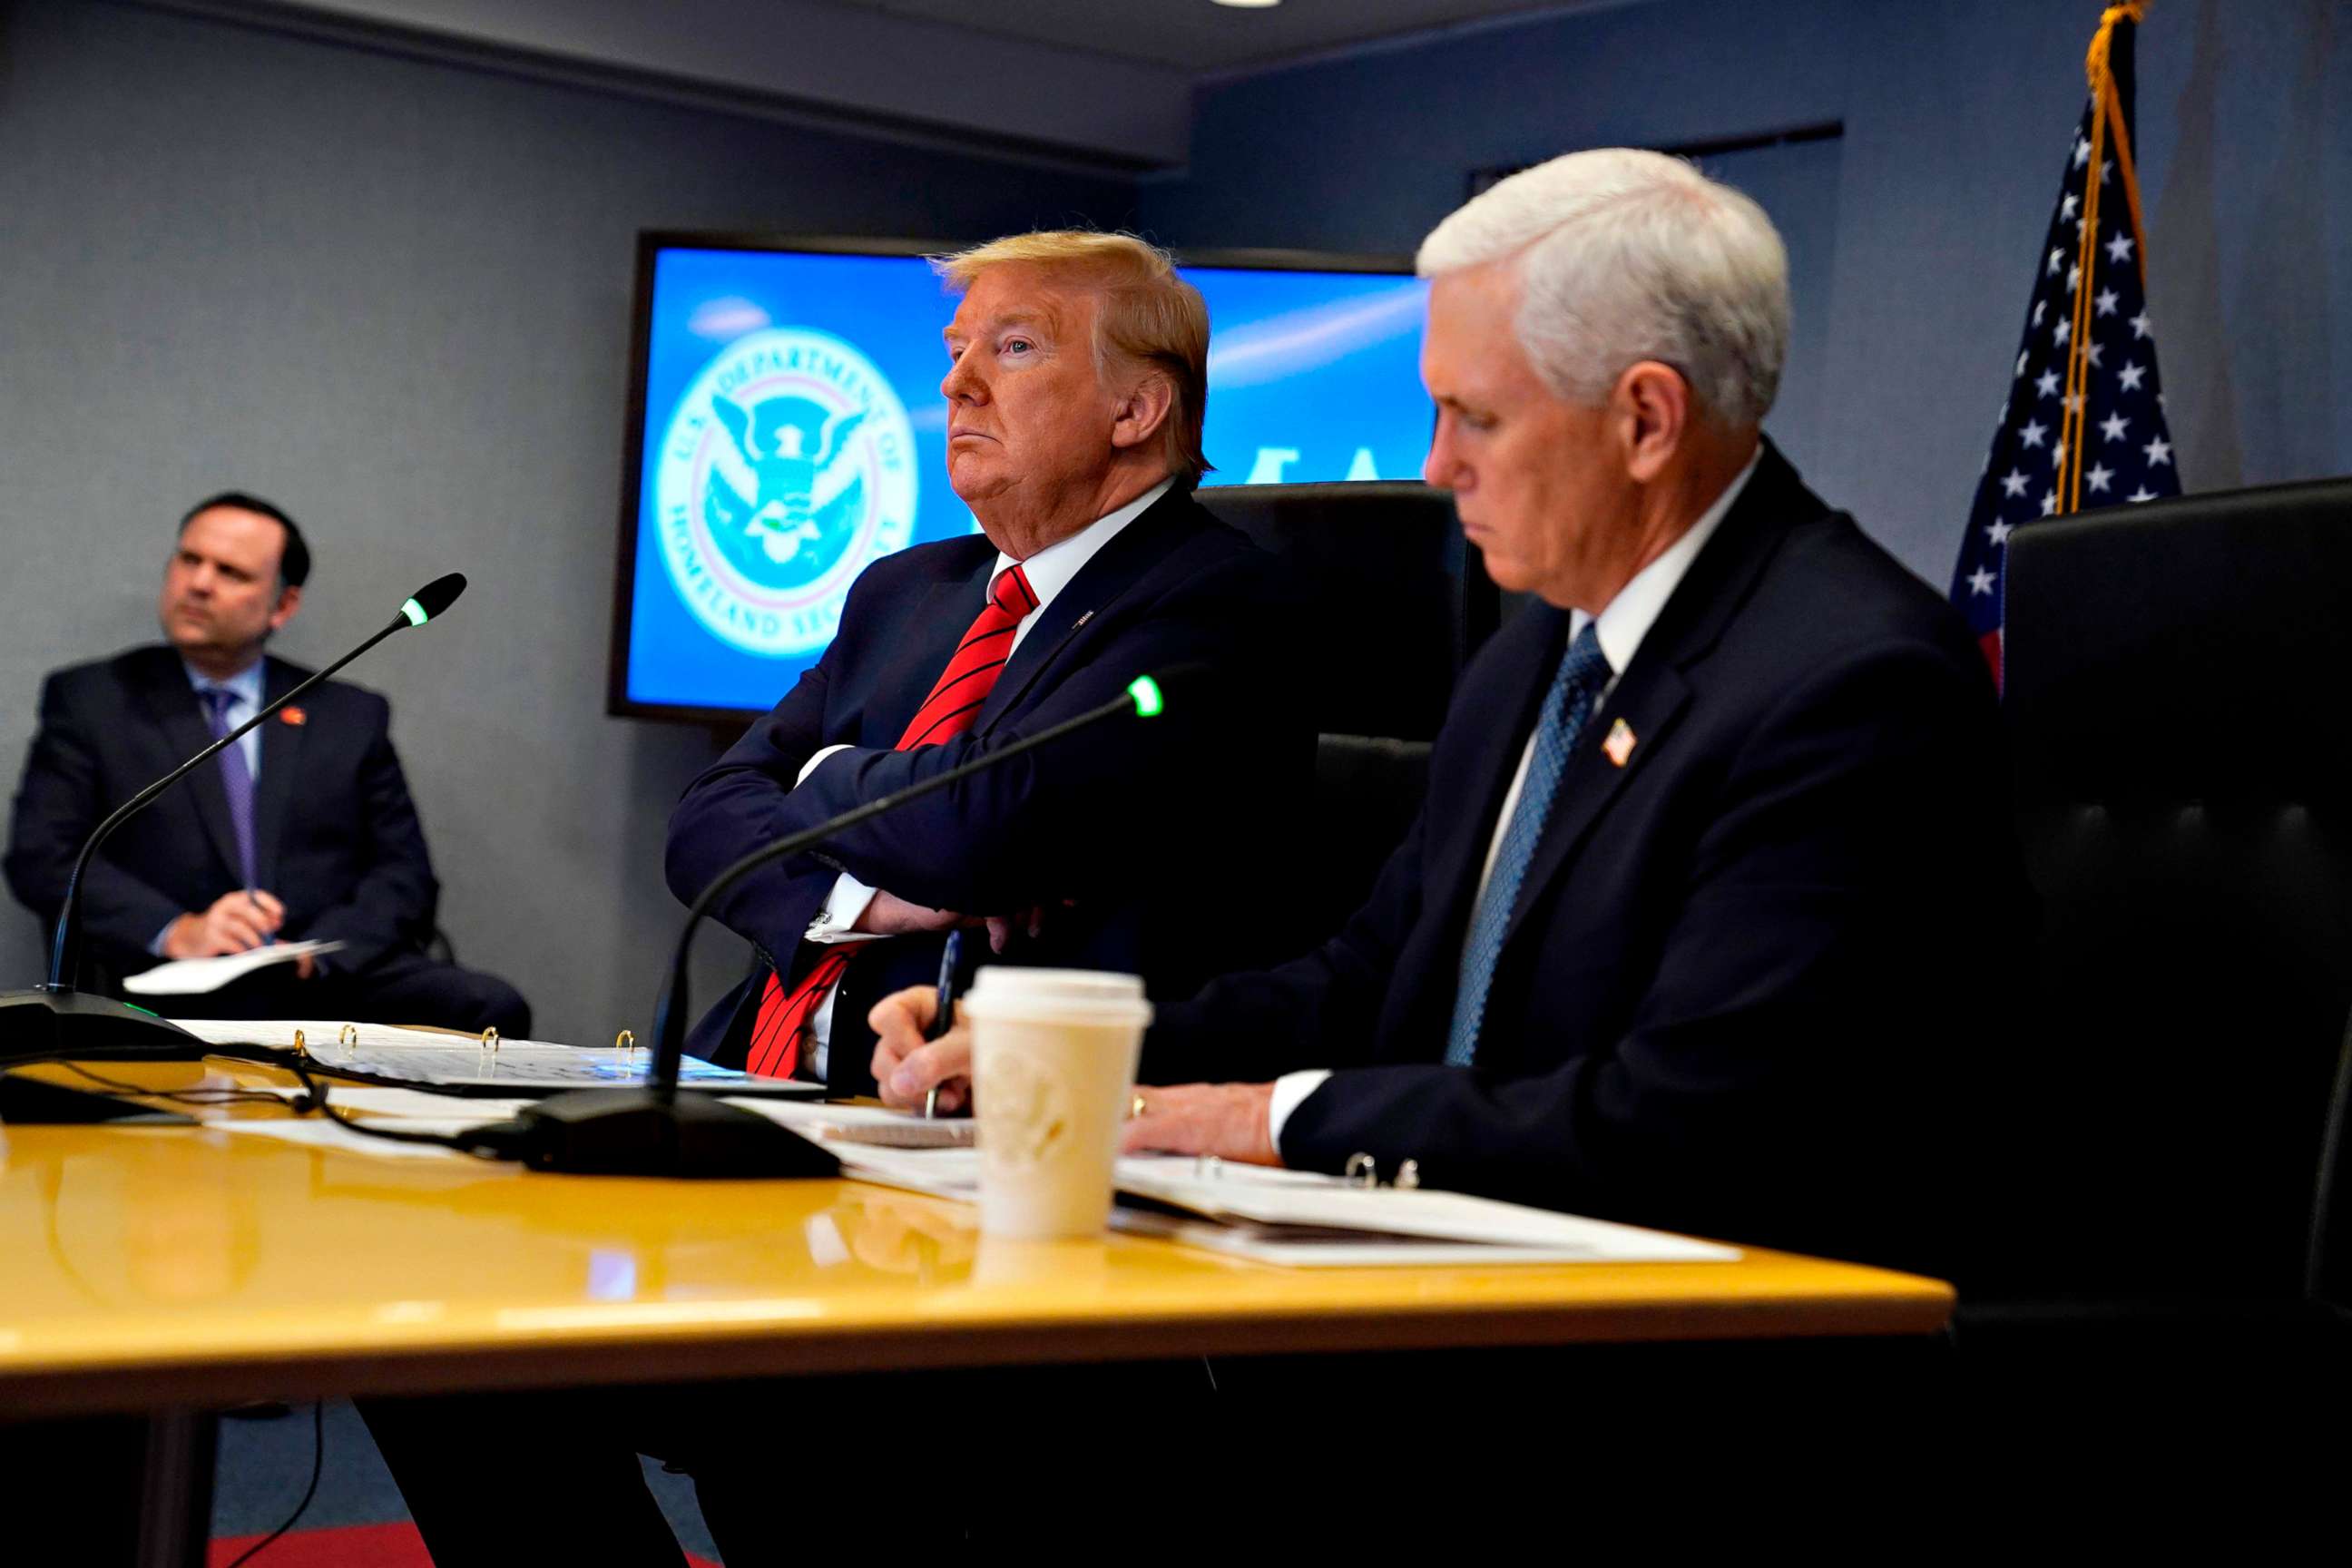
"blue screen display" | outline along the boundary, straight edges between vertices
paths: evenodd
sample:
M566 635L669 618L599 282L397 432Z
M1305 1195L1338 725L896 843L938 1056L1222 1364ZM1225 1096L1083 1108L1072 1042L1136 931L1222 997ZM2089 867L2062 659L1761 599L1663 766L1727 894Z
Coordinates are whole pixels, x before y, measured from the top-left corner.
M921 257L666 247L654 253L631 595L624 611L625 700L645 707L764 711L815 661L833 635L848 584L876 557L908 544L971 533L977 524L946 482L945 327L955 303ZM1213 326L1204 439L1213 484L1417 477L1430 443L1433 414L1417 376L1427 285L1408 276L1202 266L1182 269L1208 301Z

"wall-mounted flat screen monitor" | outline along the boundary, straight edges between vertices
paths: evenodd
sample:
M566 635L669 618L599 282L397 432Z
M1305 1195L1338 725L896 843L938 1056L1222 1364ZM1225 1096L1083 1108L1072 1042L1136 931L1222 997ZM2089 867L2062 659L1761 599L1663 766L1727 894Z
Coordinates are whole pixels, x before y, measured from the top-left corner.
M615 714L728 721L769 710L817 659L835 633L848 584L876 557L910 544L972 532L978 525L946 481L945 328L956 303L925 258L954 246L650 235L640 236L632 399L628 423L608 709ZM1434 416L1417 375L1427 289L1401 260L1274 253L1202 253L1179 260L1209 305L1213 329L1204 442L1213 485L1417 477L1430 445Z

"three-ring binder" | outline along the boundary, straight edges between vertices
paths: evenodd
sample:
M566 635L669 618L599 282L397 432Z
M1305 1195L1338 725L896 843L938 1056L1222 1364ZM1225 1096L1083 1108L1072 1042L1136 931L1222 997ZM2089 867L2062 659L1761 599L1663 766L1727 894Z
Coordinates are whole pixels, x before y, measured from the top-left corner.
M1343 1168L1342 1180L1349 1185L1370 1190L1385 1186L1402 1191L1417 1190L1422 1184L1417 1159L1408 1158L1399 1163L1393 1181L1384 1183L1381 1180L1376 1157L1367 1152L1360 1152L1349 1156Z

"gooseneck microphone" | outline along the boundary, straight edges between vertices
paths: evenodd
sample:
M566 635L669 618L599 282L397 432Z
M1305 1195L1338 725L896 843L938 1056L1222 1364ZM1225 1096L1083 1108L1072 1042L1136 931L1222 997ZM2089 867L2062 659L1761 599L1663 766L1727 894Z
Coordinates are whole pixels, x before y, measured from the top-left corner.
M1183 682L1204 668L1192 662L1135 679L1118 698L809 828L760 847L720 869L693 903L680 931L655 1017L656 1049L649 1080L644 1087L579 1089L544 1099L497 1131L497 1147L534 1168L574 1173L721 1177L830 1175L839 1168L832 1153L765 1117L725 1103L710 1091L678 1089L688 1026L690 952L695 932L719 898L751 872L971 775L1086 728L1121 716L1155 717L1164 710L1164 684Z
M165 775L148 784L102 820L86 839L70 874L54 934L47 984L0 993L0 1061L85 1049L121 1055L126 1047L184 1055L200 1041L143 1009L75 989L80 957L80 903L85 875L98 850L120 826L204 763L396 632L423 625L447 609L467 589L466 576L452 573L428 583L404 602L392 621L349 652L305 679Z

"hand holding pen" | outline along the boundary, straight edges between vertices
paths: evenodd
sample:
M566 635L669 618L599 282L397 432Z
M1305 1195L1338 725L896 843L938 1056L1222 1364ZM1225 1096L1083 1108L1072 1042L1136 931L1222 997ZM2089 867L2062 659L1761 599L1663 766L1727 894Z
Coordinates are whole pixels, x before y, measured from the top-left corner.
M173 960L244 952L270 942L285 919L282 904L267 891L239 888L223 894L204 910L183 914L167 927L158 949L161 955Z
M940 984L909 986L883 998L869 1010L867 1021L877 1036L870 1068L885 1105L908 1111L969 1109L972 1100L970 1029L957 1023L952 984L955 954L944 955Z
M961 931L951 930L945 939L938 978L935 1014L924 1037L927 1043L935 1042L946 1035L952 1026L954 1011L954 985L960 953ZM935 1082L925 1092L922 1114L926 1121L936 1117L940 1085Z

